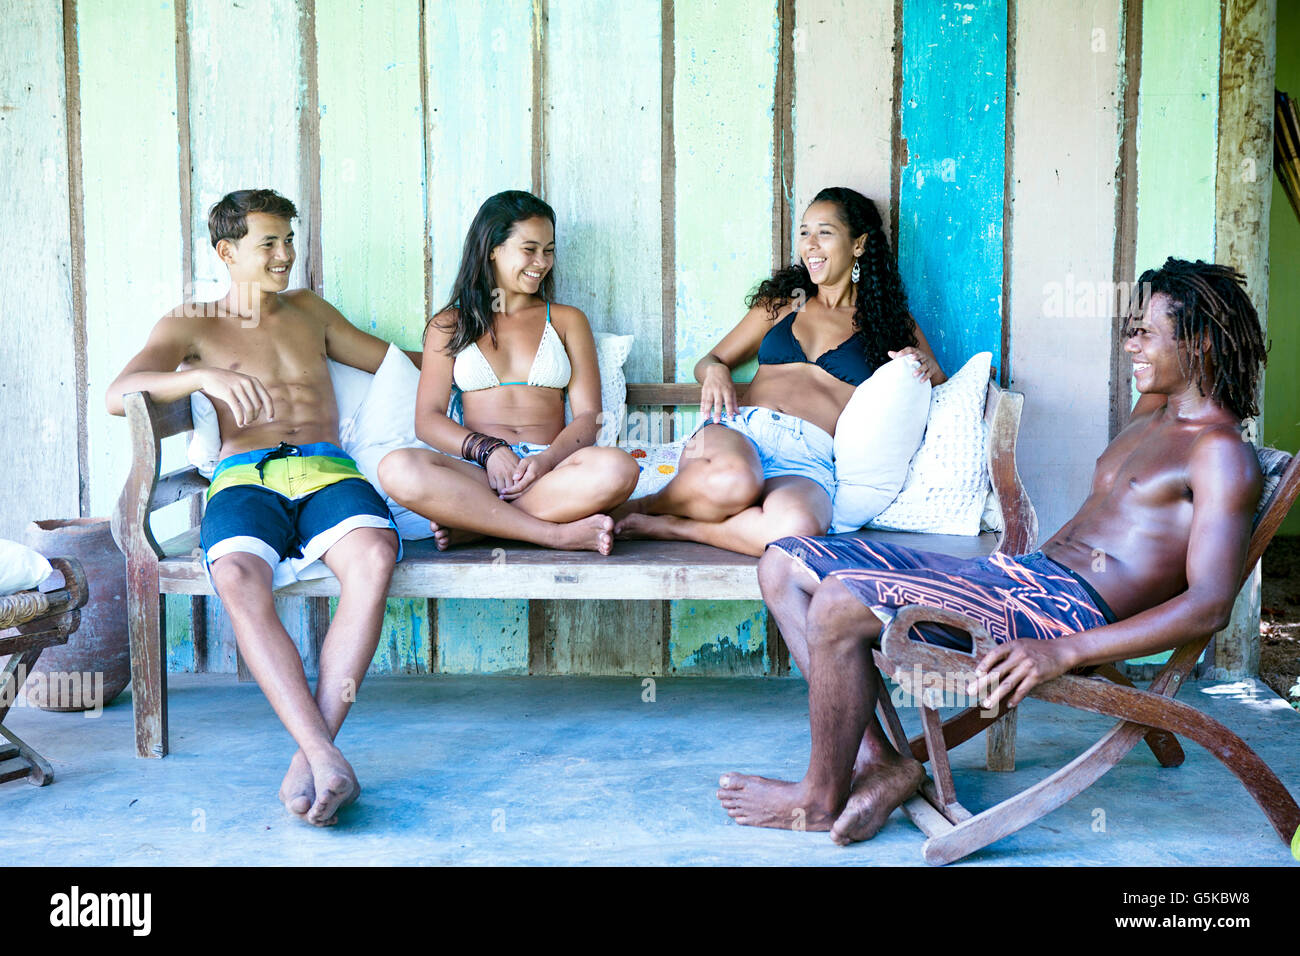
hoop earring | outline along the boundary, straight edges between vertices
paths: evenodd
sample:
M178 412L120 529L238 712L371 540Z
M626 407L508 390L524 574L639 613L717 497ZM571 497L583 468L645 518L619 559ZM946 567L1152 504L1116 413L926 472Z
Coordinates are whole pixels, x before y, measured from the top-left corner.
M854 264L851 274L851 279L852 283L857 284L861 277L861 272L860 263L856 258Z

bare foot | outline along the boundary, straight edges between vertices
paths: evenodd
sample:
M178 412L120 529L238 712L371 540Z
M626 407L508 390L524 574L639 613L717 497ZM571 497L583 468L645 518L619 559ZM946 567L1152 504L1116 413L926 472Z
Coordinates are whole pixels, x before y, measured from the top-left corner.
M441 526L431 519L430 526L434 533L435 545L439 551L443 551L450 547L473 542L484 538L484 534Z
M557 524L552 540L547 543L551 547L563 550L592 550L604 555L610 554L613 546L613 520L609 516L598 514L577 521Z
M617 522L614 529L615 536L619 538L632 539L648 538L663 540L672 540L676 536L672 535L674 516L652 515L636 512L625 514Z
M289 811L299 817L304 817L315 801L315 790L312 769L303 752L299 749L294 756L279 791L279 798Z
M740 825L799 830L825 831L830 829L835 815L834 809L828 808L807 793L803 784L729 772L720 778L717 797L730 816Z
M835 821L831 831L832 841L840 845L870 839L884 824L890 814L919 788L925 775L923 766L909 755L876 763L873 769L855 776L845 808Z
M337 810L355 801L360 793L360 787L352 767L338 750L334 749L332 753L318 761L312 767L316 799L304 818L315 826L329 826L337 823Z
M640 499L626 501L610 511L610 515L616 523L620 522L626 516L632 514L643 513L651 495Z

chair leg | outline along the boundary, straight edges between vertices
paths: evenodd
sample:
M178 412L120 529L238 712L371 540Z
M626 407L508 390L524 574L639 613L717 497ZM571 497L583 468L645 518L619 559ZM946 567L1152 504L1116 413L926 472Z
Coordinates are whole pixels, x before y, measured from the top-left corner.
M45 786L54 781L54 775L50 764L20 738L2 724L0 724L0 735L7 739L17 750L19 756L6 762L25 761L27 765L25 772L21 769L4 777L4 779L13 779L25 775L29 783L38 786Z
M986 767L988 771L1003 772L1013 772L1015 768L1015 755L1018 711L1014 708L1007 708L988 729L986 740Z
M1160 729L1153 729L1145 736L1145 742L1162 767L1179 767L1185 760L1185 754L1174 735ZM1096 673L1117 684L1132 688L1136 686L1112 664L1106 664L1096 668Z
M137 757L164 757L168 751L166 685L166 657L165 634L163 627L164 599L160 593L156 564L128 567L128 617L130 641L131 685Z

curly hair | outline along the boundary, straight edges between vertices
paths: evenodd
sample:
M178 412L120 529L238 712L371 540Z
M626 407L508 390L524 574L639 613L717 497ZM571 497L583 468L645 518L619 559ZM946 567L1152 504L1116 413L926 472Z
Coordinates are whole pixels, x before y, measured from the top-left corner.
M555 225L555 213L547 203L527 191L509 190L495 194L485 201L475 215L466 236L459 268L449 300L426 324L424 336L438 315L455 308L457 317L446 325L438 323L441 329L453 331L446 350L454 356L487 333L495 346L495 324L492 306L495 282L490 256L493 249L507 241L516 223L533 218L545 218ZM538 293L544 301L553 302L555 293L555 272L553 268L544 276Z
M1201 395L1206 395L1241 419L1258 416L1258 379L1267 359L1267 348L1257 312L1245 291L1245 276L1231 267L1198 260L1194 262L1169 257L1160 269L1149 269L1140 276L1130 305L1129 318L1142 314L1153 295L1163 292L1171 301L1175 338L1199 349L1201 343L1209 341L1208 360L1192 362L1190 368L1180 359L1183 371L1195 383ZM1207 392L1206 379L1212 373L1213 379ZM1128 335L1129 321L1125 320L1124 335Z
M850 187L827 187L818 192L812 202L832 202L851 237L867 234L864 252L860 259L860 277L856 285L856 297L853 325L865 341L864 353L870 368L876 368L888 361L888 352L918 345L915 322L909 313L901 277L884 231L881 218L873 202ZM801 261L779 270L762 282L746 301L749 308L764 304L773 319L800 293L807 299L816 294L817 288Z

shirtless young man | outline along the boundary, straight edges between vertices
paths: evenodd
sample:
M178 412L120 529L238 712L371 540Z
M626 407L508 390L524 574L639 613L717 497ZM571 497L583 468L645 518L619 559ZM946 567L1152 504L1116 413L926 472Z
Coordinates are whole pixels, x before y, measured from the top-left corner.
M291 220L298 215L292 202L270 190L243 190L227 194L209 213L210 239L231 274L231 290L220 302L180 305L157 322L146 344L107 389L108 412L122 416L124 394L145 390L155 402L170 402L201 390L214 402L223 442L201 526L201 543L213 585L233 623L240 651L281 721L299 745L278 795L290 811L316 826L332 825L340 807L355 800L361 791L355 773L334 742L377 646L389 580L401 547L386 504L338 446L338 414L326 357L374 373L386 354L388 344L355 328L332 306L308 290L286 291L295 256ZM283 557L321 558L340 581L340 600L321 650L317 691L313 699L296 646L277 617L272 596L273 568Z
M1172 260L1140 277L1142 299L1130 313L1125 336L1140 397L1129 424L1098 458L1091 493L1077 514L1034 555L962 560L851 538L788 538L772 543L758 565L762 591L809 686L812 759L802 781L788 782L738 774L723 775L717 796L730 816L743 825L828 830L839 845L870 838L922 781L922 765L891 747L874 715L877 679L870 651L882 628L876 612L910 603L940 603L978 618L1001 643L976 666L984 707L1015 706L1037 685L1076 668L1151 654L1227 625L1263 485L1254 448L1242 438L1241 419L1257 414L1256 387L1266 351L1257 315L1242 287L1244 277L1223 266ZM924 625L926 642L970 647L968 636Z

